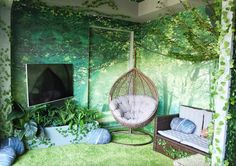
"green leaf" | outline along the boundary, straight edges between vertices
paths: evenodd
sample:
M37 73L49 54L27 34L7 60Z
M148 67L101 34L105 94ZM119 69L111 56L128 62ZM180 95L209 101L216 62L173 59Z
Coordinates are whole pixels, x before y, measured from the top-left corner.
M30 120L30 121L24 124L25 136L28 138L32 138L36 135L38 128L37 129L37 124L32 120Z
M220 115L219 113L214 113L213 118L213 119L217 119Z
M13 120L22 118L25 114L24 113L24 112L17 111L13 111L8 115L7 119L8 121L12 121Z
M220 126L224 125L224 123L225 122L221 121L219 123Z
M225 49L229 47L229 42L225 41L224 43L224 47Z

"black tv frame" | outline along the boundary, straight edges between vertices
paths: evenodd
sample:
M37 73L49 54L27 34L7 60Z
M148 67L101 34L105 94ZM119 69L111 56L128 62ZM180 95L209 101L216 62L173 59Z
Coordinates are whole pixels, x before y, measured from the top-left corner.
M26 97L27 101L27 106L30 107L38 106L40 105L52 103L60 101L74 97L74 90L73 90L74 88L72 87L72 95L70 96L69 96L62 98L49 101L45 102L37 103L39 104L34 104L30 105L29 93L28 76L28 65L72 65L72 85L73 87L74 86L73 83L74 70L73 69L73 64L69 63L71 64L65 63L66 64L61 63L55 64L49 63L51 64L44 64L28 63L30 64L25 64L26 80L26 92L27 96L26 94L27 98Z

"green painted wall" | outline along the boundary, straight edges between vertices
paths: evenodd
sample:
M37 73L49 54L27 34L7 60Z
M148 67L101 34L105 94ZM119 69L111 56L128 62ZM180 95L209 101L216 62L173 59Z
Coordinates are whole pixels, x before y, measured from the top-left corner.
M161 46L166 45L160 38L156 38L159 26L157 26L158 20L142 25L129 22L100 17L92 17L80 12L58 7L50 8L43 5L21 5L21 3L14 3L12 15L12 33L13 37L12 54L12 89L13 99L20 103L26 107L26 85L25 64L30 63L74 63L74 91L75 99L81 104L86 106L89 102L90 107L96 108L103 113L98 120L107 126L117 126L108 109L108 93L115 80L128 69L129 43L129 33L98 29L89 27L94 25L98 26L107 27L118 28L135 31L135 42L137 49L137 66L148 76L153 80L156 85L160 97L159 102L158 114L168 114L177 113L180 104L190 105L196 107L209 108L211 103L210 94L210 74L214 68L214 61L207 61L203 62L197 61L192 62L184 60L177 60L173 50L181 52L173 43L173 47L166 47L162 50L156 51L159 47L152 43L159 42ZM192 44L187 41L181 43L188 48L184 50L185 55L191 55L194 48L191 48ZM181 28L171 30L170 25L174 23L167 19L164 25L168 27L170 32L180 31ZM209 36L209 40L204 41L203 45L213 41L209 33L202 33L203 37ZM185 39L184 32L182 36L177 36L178 40ZM153 131L152 124L146 127L149 131ZM195 27L200 36L201 29ZM203 53L198 52L200 57L204 57ZM190 23L191 25L191 17L189 17ZM165 56L163 52L169 55ZM177 17L186 17L186 15L182 16Z

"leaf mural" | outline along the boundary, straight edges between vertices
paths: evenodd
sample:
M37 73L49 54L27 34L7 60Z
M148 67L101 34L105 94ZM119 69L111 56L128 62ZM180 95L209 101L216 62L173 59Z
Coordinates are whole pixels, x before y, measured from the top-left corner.
M97 108L102 111L102 115L99 120L103 123L111 123L115 121L112 116L109 110L108 103L108 96L110 89L117 78L122 74L128 70L129 45L130 41L130 33L126 32L122 32L114 30L92 29L91 41L90 50L91 48L90 55L90 89L89 93L90 101L90 107Z
M12 28L13 40L12 51L13 57L12 61L13 65L13 83L12 87L13 98L24 105L26 104L26 95L25 79L25 71L24 64L29 63L73 63L74 67L74 93L75 99L82 105L86 105L89 101L91 107L95 107L103 113L100 118L106 124L111 126L115 125L114 120L108 110L108 103L107 99L110 88L117 78L128 69L129 44L130 36L125 32L113 31L95 28L91 28L91 26L99 26L103 27L135 31L135 46L137 50L137 66L154 81L159 92L160 101L159 106L159 114L177 113L179 104L184 104L207 108L209 107L210 73L214 68L214 61L208 61L217 58L216 52L217 36L214 32L211 26L211 22L205 12L205 8L200 8L179 13L173 16L167 16L160 19L142 24L133 23L100 16L95 17L87 15L79 10L76 10L69 7L49 7L40 2L30 2L22 0L13 4L13 20ZM91 30L91 36L89 36L89 30Z

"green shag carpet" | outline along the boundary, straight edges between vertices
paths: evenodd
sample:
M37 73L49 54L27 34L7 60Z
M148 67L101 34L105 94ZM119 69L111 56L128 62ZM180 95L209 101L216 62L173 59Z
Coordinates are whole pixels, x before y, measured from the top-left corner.
M44 149L32 150L27 152L16 160L13 166L145 166L172 166L173 161L165 156L152 150L152 144L147 145L143 146L131 146L121 145L113 143L101 145L75 144L63 146L56 146ZM139 141L145 141L146 138L143 136L132 136L129 138L123 135L119 135L112 138L117 140L120 138L122 142L131 143L139 143Z

